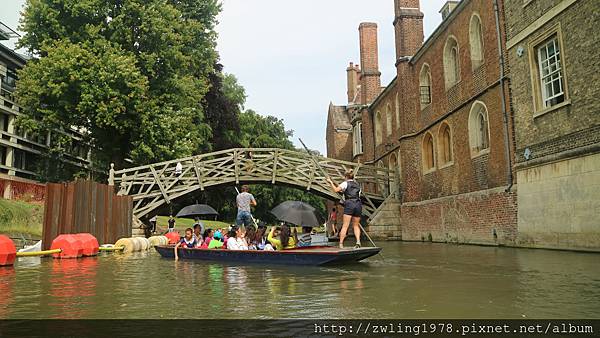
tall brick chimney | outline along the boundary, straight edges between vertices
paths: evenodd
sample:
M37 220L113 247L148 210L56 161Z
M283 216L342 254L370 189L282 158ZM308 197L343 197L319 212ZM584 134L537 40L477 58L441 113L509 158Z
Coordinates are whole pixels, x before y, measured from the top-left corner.
M396 55L398 60L407 56L413 56L420 47L422 46L424 38L423 27L423 14L420 10L420 0L395 0L395 15L396 17L394 21L396 45Z
M347 70L347 85L348 89L347 91L348 99L348 103L359 103L354 101L356 96L359 83L360 73L360 69L359 65L355 65L351 61ZM356 101L360 100L359 97Z
M378 50L377 27L377 23L361 23L359 27L360 43L360 56L362 69L360 78L361 84L361 104L368 104L374 101L374 99L381 93L381 83L380 79L381 73L378 66Z

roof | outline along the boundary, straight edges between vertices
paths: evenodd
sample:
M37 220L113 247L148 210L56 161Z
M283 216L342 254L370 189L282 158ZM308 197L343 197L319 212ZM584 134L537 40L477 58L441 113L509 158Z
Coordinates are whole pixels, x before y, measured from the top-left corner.
M0 62L7 63L11 65L16 68L22 68L28 60L30 58L16 52L8 47L0 43Z
M373 107L377 106L384 97L392 90L396 87L396 83L397 77L396 75L392 80L387 86L383 87L381 92L374 101L370 104L369 103L369 107Z
M347 111L346 106L337 106L330 103L328 117L331 124L334 129L350 129L352 128L349 115Z

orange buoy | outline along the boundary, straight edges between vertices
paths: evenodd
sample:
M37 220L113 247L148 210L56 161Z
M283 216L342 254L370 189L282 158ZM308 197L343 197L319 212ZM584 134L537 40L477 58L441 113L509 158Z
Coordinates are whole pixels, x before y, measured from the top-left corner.
M164 236L167 237L169 240L169 244L175 244L179 242L181 237L180 236L179 232L169 232Z
M85 256L95 256L98 254L99 250L99 244L96 238L92 235L88 233L81 233L76 235L82 243L83 248L82 255Z
M78 235L70 234L63 234L54 239L51 246L51 250L55 249L59 249L63 250L59 253L53 254L53 258L75 258L82 257L83 253L83 244Z
M0 234L0 266L8 266L13 265L16 258L16 248L13 242L9 237Z

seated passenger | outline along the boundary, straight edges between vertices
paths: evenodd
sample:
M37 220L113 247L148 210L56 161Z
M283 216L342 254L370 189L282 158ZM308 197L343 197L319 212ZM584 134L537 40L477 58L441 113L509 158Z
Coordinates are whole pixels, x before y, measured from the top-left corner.
M256 236L257 232L253 225L246 227L246 232L244 237L247 244L249 250L257 250Z
M265 234L266 232L266 226L265 226L261 224L258 228L255 235L254 244L256 245L256 249L259 250L264 250L266 245L269 244L267 243Z
M311 236L312 228L310 227L302 227L302 233L298 238L298 247L306 247L311 246L312 237Z
M229 234L228 233L227 248L229 250L248 250L248 248L244 235L239 227L235 225L232 225Z
M214 234L213 239L210 241L207 248L210 249L218 249L223 247L224 245L223 238L221 233L220 230L218 230L214 232Z
M176 260L178 260L178 249L179 247L188 248L195 248L196 246L196 241L191 228L187 228L185 231L185 236L182 238L180 240L176 245L174 249L175 259Z
M222 242L227 243L228 237L229 229L225 228L223 228L220 230L221 234L221 238Z
M281 230L279 235L279 239L274 238L275 228L271 228L271 230L267 238L268 240L277 250L292 249L296 247L296 243L295 238L291 236L291 232L290 228L287 224L281 225Z
M209 228L204 231L203 238L204 240L201 246L201 248L207 249L211 241L213 240L214 232L211 228Z
M203 243L202 230L202 226L199 224L195 224L193 227L194 237L196 241L196 247L201 247Z

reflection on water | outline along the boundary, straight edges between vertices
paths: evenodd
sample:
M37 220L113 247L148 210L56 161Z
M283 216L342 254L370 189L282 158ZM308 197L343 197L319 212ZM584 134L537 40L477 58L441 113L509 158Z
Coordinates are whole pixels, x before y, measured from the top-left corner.
M20 258L14 268L0 268L0 318L363 318L367 316L373 318L533 318L538 317L571 318L594 318L600 313L600 271L597 254L417 243L383 243L386 258L374 257L364 263L338 267L298 267L224 264L182 260L177 262L160 258L155 252L128 254L103 254L97 258L70 260Z
M14 297L13 290L15 282L15 272L14 267L10 266L8 267L0 267L0 318L7 318L10 314L9 310L12 306L14 301Z

